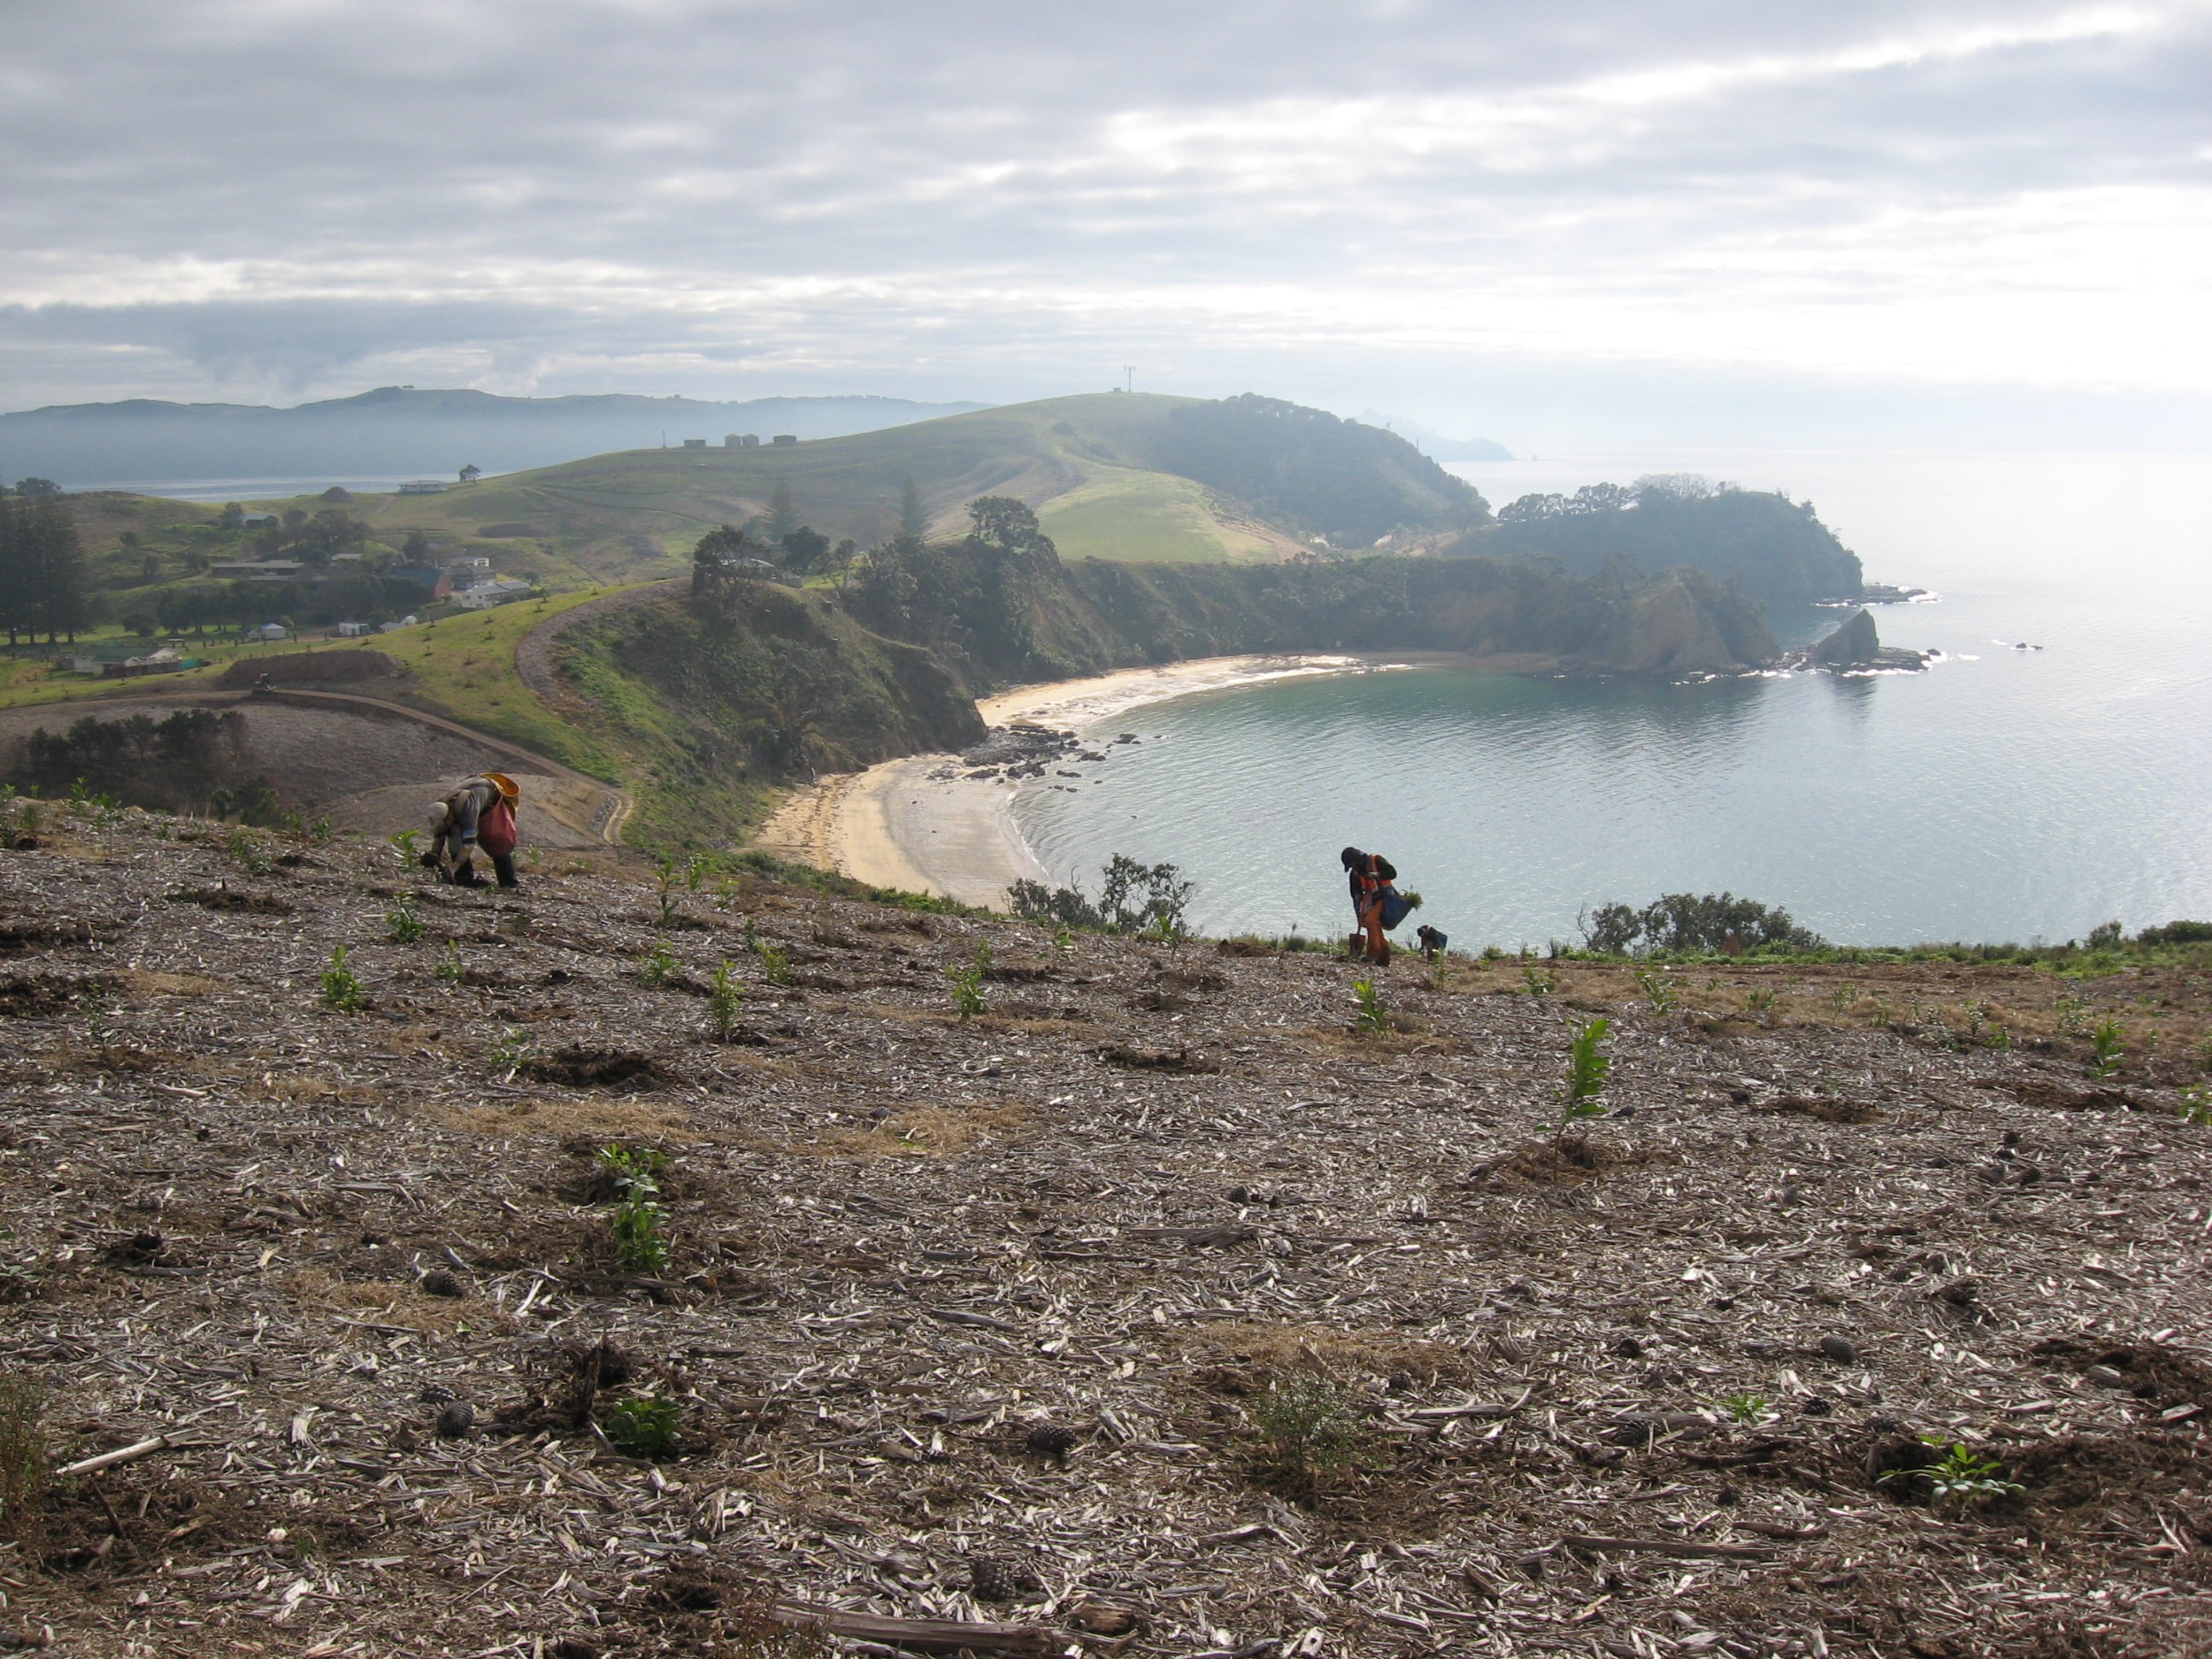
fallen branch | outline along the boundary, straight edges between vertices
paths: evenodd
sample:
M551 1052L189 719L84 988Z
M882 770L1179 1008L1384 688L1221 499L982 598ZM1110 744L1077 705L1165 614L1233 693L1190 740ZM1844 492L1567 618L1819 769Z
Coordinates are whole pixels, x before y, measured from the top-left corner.
M1519 1397L1509 1402L1470 1401L1456 1406L1421 1407L1405 1413L1409 1419L1430 1421L1466 1417L1498 1418L1510 1416L1520 1409L1532 1395L1534 1388L1526 1388Z
M1565 1534L1560 1541L1569 1547L1594 1551L1638 1552L1702 1559L1770 1560L1778 1559L1778 1552L1765 1546L1703 1543L1683 1540L1619 1538L1593 1535Z
M87 1474L137 1460L161 1450L186 1443L164 1435L156 1437L64 1466L54 1472L59 1476L72 1477Z
M1017 1624L899 1618L852 1612L806 1603L777 1602L770 1614L781 1624L897 1647L1019 1653L1041 1656L1056 1653L1066 1641L1049 1628Z

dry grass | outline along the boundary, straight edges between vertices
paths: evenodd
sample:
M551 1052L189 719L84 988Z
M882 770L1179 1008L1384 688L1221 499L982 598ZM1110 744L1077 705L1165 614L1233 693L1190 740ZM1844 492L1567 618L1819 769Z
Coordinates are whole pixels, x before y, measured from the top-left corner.
M902 1109L867 1129L839 1129L827 1132L813 1143L782 1146L786 1152L834 1157L924 1158L944 1158L988 1146L1002 1132L1017 1127L1029 1120L1030 1109L1020 1106L939 1107L928 1105Z
M353 1317L424 1333L450 1335L465 1326L477 1330L507 1328L512 1322L492 1305L477 1297L443 1298L429 1297L410 1281L348 1279L321 1267L301 1267L283 1274L278 1282L300 1310Z

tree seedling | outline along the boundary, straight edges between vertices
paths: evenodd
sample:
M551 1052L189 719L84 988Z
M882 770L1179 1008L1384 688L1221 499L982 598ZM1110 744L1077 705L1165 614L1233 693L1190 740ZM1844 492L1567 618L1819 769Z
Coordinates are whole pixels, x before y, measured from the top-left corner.
M732 973L731 964L726 960L719 964L713 977L708 997L708 1014L710 1025L718 1041L727 1042L734 1032L743 1004L744 994L742 984Z
M1542 997L1553 994L1557 986L1556 975L1548 969L1531 963L1523 965L1522 971L1527 994L1536 997Z
M1672 1013L1680 1005L1680 993L1664 975L1662 971L1647 968L1638 972L1638 980L1651 1013L1663 1017Z
M227 841L227 849L231 858L241 867L252 874L265 875L273 868L273 860L257 836L244 825L234 829Z
M390 937L393 942L404 945L411 944L420 939L425 931L424 923L404 899L398 899L387 908L386 919Z
M596 1158L600 1168L612 1176L620 1195L611 1218L617 1263L623 1272L648 1275L658 1274L667 1266L670 1257L666 1212L659 1203L658 1174L670 1164L666 1155L649 1150L630 1150L611 1144L600 1149Z
M1931 1501L1940 1505L1948 1504L1961 1508L2024 1491L2021 1484L2001 1479L2002 1465L1994 1460L1983 1457L1965 1444L1951 1442L1938 1462L1919 1469L1893 1469L1879 1477L1882 1482L1923 1478L1929 1481ZM1939 1436L1922 1436L1924 1443L1942 1449L1945 1443Z
M665 941L658 942L639 960L638 971L641 982L647 988L657 988L665 984L679 969L678 961Z
M506 1031L489 1048L489 1056L495 1067L505 1067L505 1080L511 1082L526 1055L531 1042L530 1035L525 1029L514 1028Z
M365 994L362 983L347 966L348 951L344 945L335 946L327 966L321 975L322 998L325 1006L336 1012L350 1012L358 1011L364 1005Z
M2199 1089L2185 1092L2180 1116L2184 1121L2198 1126L2212 1125L2212 1091Z
M2124 1057L2123 1029L2116 1020L2108 1018L2099 1024L2092 1031L2090 1039L2094 1056L2093 1074L2099 1079L2108 1079L2117 1074Z
M657 1461L674 1455L680 1439L680 1409L676 1401L658 1397L640 1397L623 1400L609 1414L604 1429L608 1440L618 1451L631 1456Z
M771 985L787 985L790 979L790 967L787 950L783 946L766 939L756 938L751 944L751 949L761 964L763 981Z
M1740 1423L1754 1425L1772 1420L1774 1416L1769 1402L1765 1397L1748 1393L1730 1395L1723 1403L1723 1407L1732 1420Z
M1563 1092L1563 1116L1559 1127L1562 1132L1578 1119L1601 1115L1604 1109L1600 1099L1607 1082L1612 1060L1601 1050L1610 1034L1609 1021L1600 1016L1577 1030L1571 1048L1569 1075Z
M946 973L951 982L956 1009L960 1023L965 1024L970 1019L987 1012L988 1004L981 985L991 964L991 955L988 943L978 941L972 965L964 969L946 969Z
M419 856L417 852L418 832L412 828L398 833L388 838L388 844L403 864L416 863Z
M1300 1376L1277 1379L1245 1409L1259 1439L1259 1473L1310 1487L1316 1475L1343 1467L1352 1460L1355 1436L1354 1401L1343 1388L1324 1378Z
M1352 991L1358 1005L1354 1027L1364 1035L1378 1036L1387 1033L1390 1028L1387 1008L1379 992L1371 980L1354 981Z
M459 983L465 976L465 969L457 939L449 939L446 951L434 970L434 975L441 982L450 985Z
M664 856L654 860L659 925L665 928L672 924L679 908L681 882L674 860Z

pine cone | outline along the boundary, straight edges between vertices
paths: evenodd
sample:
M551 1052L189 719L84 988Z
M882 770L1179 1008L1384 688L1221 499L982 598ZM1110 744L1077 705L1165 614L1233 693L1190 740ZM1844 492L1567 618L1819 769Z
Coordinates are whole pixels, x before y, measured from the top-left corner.
M439 1438L450 1439L464 1437L473 1425L476 1413L473 1407L465 1402L456 1401L445 1405L438 1413L434 1427Z
M441 1268L432 1270L422 1276L421 1288L426 1294L438 1297L457 1298L465 1295L465 1288L459 1277L450 1269Z
M976 1556L969 1558L970 1594L977 1600L994 1602L1012 1601L1025 1592L1042 1589L1042 1583L1027 1565L1009 1557Z
M1073 1431L1060 1425L1047 1422L1040 1422L1031 1426L1026 1437L1026 1445L1031 1451L1062 1461L1077 1444L1079 1437Z

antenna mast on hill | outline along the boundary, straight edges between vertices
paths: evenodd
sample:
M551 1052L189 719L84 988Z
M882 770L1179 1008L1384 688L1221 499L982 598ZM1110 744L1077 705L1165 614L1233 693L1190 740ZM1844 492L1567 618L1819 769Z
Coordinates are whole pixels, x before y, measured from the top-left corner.
M1125 391L1133 393L1133 366L1125 366Z

